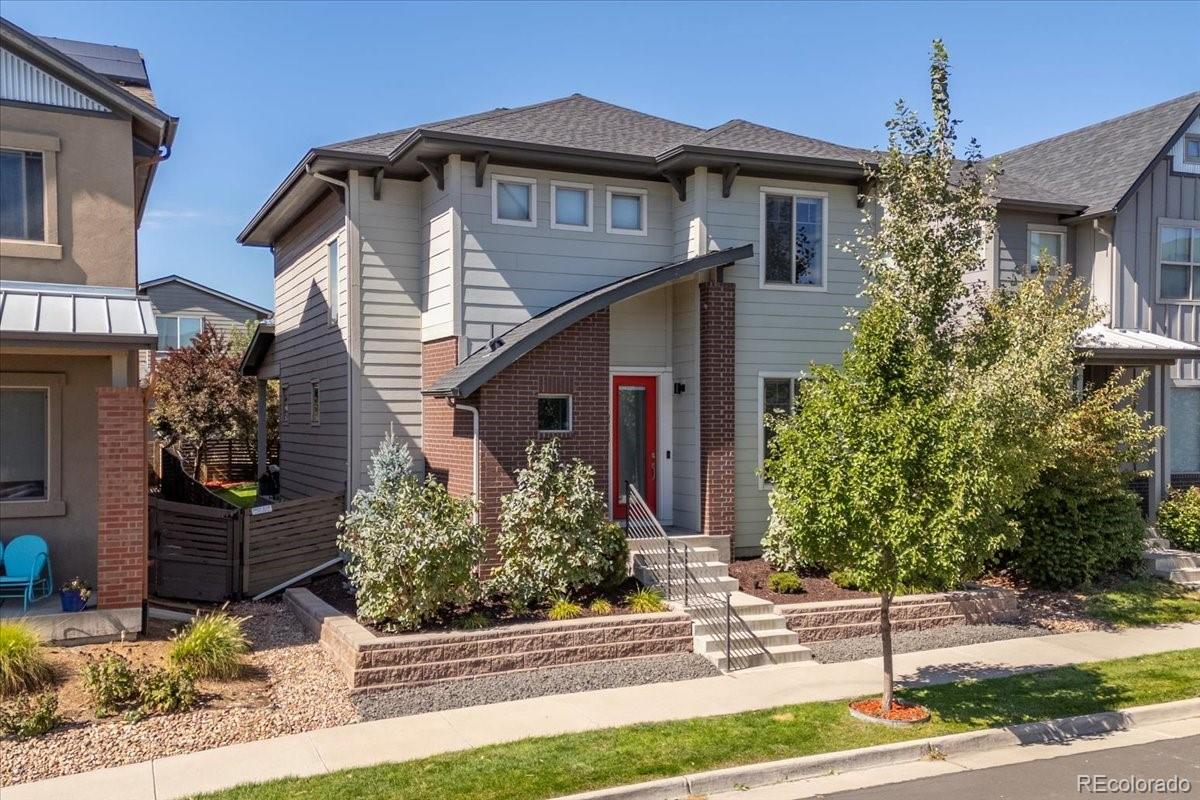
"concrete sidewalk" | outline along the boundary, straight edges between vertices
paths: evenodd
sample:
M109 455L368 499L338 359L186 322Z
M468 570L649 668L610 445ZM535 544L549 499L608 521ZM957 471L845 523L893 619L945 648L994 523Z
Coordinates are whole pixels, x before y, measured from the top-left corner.
M880 659L826 665L808 662L752 670L696 680L552 696L375 721L231 746L0 789L4 800L53 799L77 795L96 800L163 800L283 777L312 775L353 767L411 759L505 741L630 724L733 713L801 702L838 699L879 691L881 680ZM951 682L965 678L994 677L1018 671L1200 647L1200 624L1115 632L1087 632L1010 640L899 655L895 660L897 673L906 684Z

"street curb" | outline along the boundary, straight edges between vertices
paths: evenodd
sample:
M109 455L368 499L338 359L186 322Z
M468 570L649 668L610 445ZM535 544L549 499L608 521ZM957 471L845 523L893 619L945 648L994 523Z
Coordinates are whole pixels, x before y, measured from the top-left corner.
M936 754L938 758L967 753L974 753L1019 745L1057 743L1165 722L1200 717L1200 697L1166 703L970 732L859 749L728 768L627 786L615 787L561 797L556 800L678 800L686 797L774 784L825 775L900 764L924 759Z

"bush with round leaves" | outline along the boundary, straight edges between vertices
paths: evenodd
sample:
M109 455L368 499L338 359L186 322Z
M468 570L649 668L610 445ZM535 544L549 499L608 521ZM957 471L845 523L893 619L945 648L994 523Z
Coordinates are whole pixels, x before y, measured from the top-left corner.
M568 465L560 462L558 440L551 440L540 446L532 441L527 448L527 467L516 474L516 488L501 499L499 546L501 565L493 574L489 588L495 594L505 597L514 608L527 608L548 603L560 597L577 597L616 585L626 576L628 549L623 531L608 519L603 496L597 487L595 469L577 459Z
M1200 486L1193 486L1185 490L1173 490L1159 506L1157 520L1160 533L1177 548L1200 553Z
M357 492L350 511L341 518L339 545L350 557L345 571L355 590L359 617L392 630L411 630L478 599L477 567L484 557L485 532L473 519L475 508L473 501L452 497L443 485L430 476L423 482L412 473L412 460L405 445L398 444L390 431L371 460L371 488Z

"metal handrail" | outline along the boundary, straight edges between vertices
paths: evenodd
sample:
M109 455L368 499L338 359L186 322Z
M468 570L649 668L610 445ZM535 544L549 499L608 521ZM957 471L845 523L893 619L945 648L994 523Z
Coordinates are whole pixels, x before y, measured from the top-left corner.
M774 663L774 657L732 605L731 593L727 591L712 592L701 584L692 569L689 545L685 542L680 542L682 550L676 547L638 490L631 483L626 483L626 537L635 540L657 540L663 552L659 559L646 552L641 553L642 563L652 574L656 583L664 587L667 601L672 601L675 587L674 573L676 569L682 570L683 605L695 618L703 619L708 615L724 615L724 645L727 669L731 671L736 669L734 658L762 652Z

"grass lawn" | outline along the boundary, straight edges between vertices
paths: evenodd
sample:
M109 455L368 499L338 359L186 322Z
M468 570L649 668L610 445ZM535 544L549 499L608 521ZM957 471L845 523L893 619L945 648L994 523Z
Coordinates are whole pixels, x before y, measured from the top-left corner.
M224 488L212 489L213 493L240 508L248 508L253 506L257 498L257 483L249 482Z
M1097 593L1087 599L1086 612L1091 616L1120 627L1145 626L1200 621L1200 592L1192 591L1180 586L1151 578L1142 578L1128 583L1114 589Z
M351 797L364 800L533 800L723 767L849 749L925 737L1200 696L1200 649L1052 669L1037 673L905 690L901 696L928 706L934 714L931 722L913 729L892 729L851 719L844 701L808 703L724 716L630 726L590 732L528 739L410 761L236 788L204 797L222 800L328 800Z

